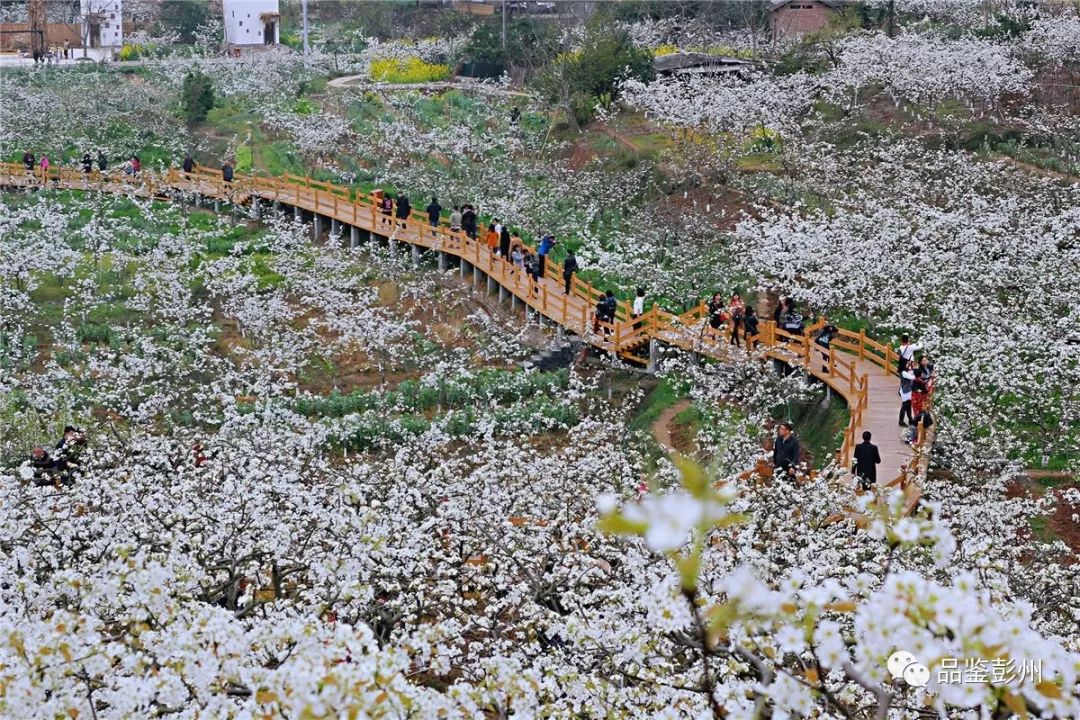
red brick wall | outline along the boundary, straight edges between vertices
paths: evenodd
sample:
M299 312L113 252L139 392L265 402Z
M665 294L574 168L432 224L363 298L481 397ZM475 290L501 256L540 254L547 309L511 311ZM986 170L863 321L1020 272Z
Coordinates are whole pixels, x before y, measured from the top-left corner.
M799 35L817 32L824 29L828 24L834 11L822 3L815 0L793 0L772 13L771 20L773 40L792 35Z

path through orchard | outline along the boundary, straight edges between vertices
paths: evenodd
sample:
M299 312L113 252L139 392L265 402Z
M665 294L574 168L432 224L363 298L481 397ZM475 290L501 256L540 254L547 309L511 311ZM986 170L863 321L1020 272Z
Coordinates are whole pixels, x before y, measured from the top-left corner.
M316 235L324 228L349 246L385 244L391 253L408 246L417 262L423 253L434 253L440 269L446 271L454 260L462 277L541 321L547 319L601 351L656 371L660 345L675 346L718 362L774 361L802 369L840 395L849 407L850 421L836 459L841 468L849 468L854 447L864 430L870 430L882 456L879 480L904 486L910 510L920 495L933 437L931 431L912 448L902 440L897 422L898 405L895 350L862 334L840 329L827 351L814 343L813 336L826 323L823 317L800 334L786 333L770 320L762 322L753 353L728 344L726 336L712 337L705 333L707 310L703 304L677 316L654 306L636 319L627 303L619 301L613 323L595 321L593 310L602 293L575 275L568 294L564 289L561 264L549 259L545 276L536 282L481 243L443 225L432 227L421 213L415 212L404 222L380 213L377 193L365 194L353 189L287 175L282 178L237 176L228 184L218 171L200 168L189 175L172 170L162 175L143 174L139 177L80 172L65 168L52 168L46 177L27 173L20 164L0 164L0 185L11 188L46 187L119 193L177 201L201 200L248 206L253 216L290 210L298 220L310 215Z

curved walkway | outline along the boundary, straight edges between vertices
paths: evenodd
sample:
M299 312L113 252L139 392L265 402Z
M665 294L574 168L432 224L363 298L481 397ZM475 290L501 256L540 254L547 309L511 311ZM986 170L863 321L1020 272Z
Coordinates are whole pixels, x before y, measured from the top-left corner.
M251 206L253 213L290 208L296 217L311 213L317 233L322 223L348 237L351 248L362 242L387 242L392 251L401 243L409 244L416 258L423 251L434 251L443 270L455 259L462 276L517 305L521 304L582 338L594 347L655 370L660 344L675 346L721 362L741 362L764 357L802 368L844 398L851 413L837 461L841 468L850 468L854 446L864 430L870 430L881 453L880 482L904 486L910 511L919 499L933 440L931 431L914 449L902 441L895 419L898 415L896 352L860 333L841 330L826 352L811 340L826 321L823 317L799 336L784 332L771 321L762 321L752 353L728 344L726 336L714 337L705 332L707 310L703 304L679 316L654 306L639 318L631 319L629 304L619 301L614 324L601 323L594 331L593 309L602 293L574 275L570 294L564 293L561 264L548 259L546 277L535 283L512 265L493 255L485 245L443 225L431 227L423 214L415 210L405 227L378 211L378 196L297 176L270 177L240 176L225 184L219 171L200 168L188 176L173 169L162 175L144 174L139 178L53 167L47 179L27 173L20 164L0 163L0 184L9 187L47 186L69 189L106 191L172 200L188 196Z

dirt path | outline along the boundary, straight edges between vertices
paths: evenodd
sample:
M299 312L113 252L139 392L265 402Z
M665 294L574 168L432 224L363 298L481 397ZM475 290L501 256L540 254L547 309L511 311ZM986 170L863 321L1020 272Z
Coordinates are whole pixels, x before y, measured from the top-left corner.
M670 452L682 452L676 447L672 433L672 427L675 417L690 405L690 399L683 399L662 411L652 425L652 435L660 445Z

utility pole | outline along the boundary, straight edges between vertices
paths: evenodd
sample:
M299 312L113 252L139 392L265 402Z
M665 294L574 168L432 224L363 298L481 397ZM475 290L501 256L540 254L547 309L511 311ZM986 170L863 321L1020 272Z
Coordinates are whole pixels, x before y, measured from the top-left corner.
M890 0L888 6L888 23L887 34L889 38L893 38L895 35L895 0Z
M303 48L303 52L305 55L309 54L309 46L308 35L309 31L308 18L308 0L301 0L302 18L302 28Z
M502 49L505 58L506 50L507 28L507 13L506 0L502 0L501 12L502 18L501 17L502 25Z

